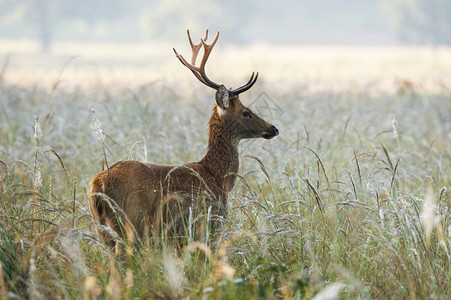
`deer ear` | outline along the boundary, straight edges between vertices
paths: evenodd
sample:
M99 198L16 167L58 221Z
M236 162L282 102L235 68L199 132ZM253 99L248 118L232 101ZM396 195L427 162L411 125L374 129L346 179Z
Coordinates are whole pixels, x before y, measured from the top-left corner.
M223 85L222 85L217 89L216 96L216 100L217 104L220 108L225 109L228 107L229 103L229 92L225 86Z

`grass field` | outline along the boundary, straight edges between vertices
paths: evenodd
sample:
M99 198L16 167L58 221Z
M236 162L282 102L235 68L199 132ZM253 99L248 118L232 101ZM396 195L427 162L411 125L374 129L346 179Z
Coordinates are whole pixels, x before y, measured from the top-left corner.
M241 99L282 131L274 140L245 141L241 145L240 177L229 198L229 215L214 243L192 243L178 253L169 248L155 245L128 251L125 259L121 260L94 236L95 223L89 214L87 192L89 180L107 163L128 159L174 164L197 160L203 155L206 145L206 125L214 100L214 91L202 86L173 56L171 46L161 45L128 46L114 45L89 47L72 44L56 44L53 55L36 54L31 42L16 43L5 41L0 45L0 100L0 276L0 299L88 299L185 298L238 299L278 298L353 299L446 299L451 293L451 51L446 48L273 47L266 45L249 46L245 48L218 46L210 59L209 74L214 79L235 86L244 82L251 71L260 71L261 78L252 90L242 95ZM179 52L189 53L185 45L177 45Z

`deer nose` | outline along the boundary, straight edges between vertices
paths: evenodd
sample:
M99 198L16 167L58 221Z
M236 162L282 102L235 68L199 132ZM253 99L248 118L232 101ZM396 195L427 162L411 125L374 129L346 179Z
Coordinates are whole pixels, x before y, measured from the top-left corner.
M275 136L279 135L279 129L277 127L273 126L272 125L272 129Z

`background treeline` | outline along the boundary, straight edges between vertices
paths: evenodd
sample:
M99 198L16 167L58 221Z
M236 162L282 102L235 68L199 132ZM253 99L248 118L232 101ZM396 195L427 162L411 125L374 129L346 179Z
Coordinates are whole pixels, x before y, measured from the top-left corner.
M180 28L189 28L200 31L207 27L213 29L221 29L224 39L231 43L248 43L258 41L282 44L364 44L369 45L407 43L436 45L451 43L451 0L334 0L312 1L281 0L277 1L237 0L224 1L214 0L191 0L187 1L167 0L87 0L69 1L47 0L0 0L0 38L36 38L40 40L44 49L48 48L54 40L71 40L121 42L156 40L180 40Z

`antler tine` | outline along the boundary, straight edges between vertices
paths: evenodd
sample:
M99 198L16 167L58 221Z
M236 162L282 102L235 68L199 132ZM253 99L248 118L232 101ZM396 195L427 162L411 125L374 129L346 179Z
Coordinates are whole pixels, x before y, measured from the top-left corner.
M180 61L182 64L188 68L190 68L187 62L183 57L182 55L178 54L175 48L173 48L173 50L176 56Z
M231 92L234 92L241 89L246 86L250 84L254 78L255 73L253 71L251 75L251 76L247 83L244 85L238 88L234 89L235 90L230 89ZM258 72L257 75L258 77Z
M237 95L248 90L249 89L254 85L258 78L258 73L259 72L255 73L255 78L254 76L254 72L253 72L248 82L244 85L236 89L229 91L233 94Z
M195 67L194 70L190 65L184 58L182 55L178 54L174 47L173 50L176 56L183 65L189 69L190 69L197 79L206 85L208 85L208 83L202 78L200 74Z
M217 41L219 37L219 31L218 31L212 43L210 44L206 44L206 39L201 39L201 42L204 48L204 54L201 61L199 68L199 72L204 80L208 83L209 86L216 89L220 87L220 85L210 80L207 76L205 70L205 66L211 52ZM207 39L208 32L207 30L206 37Z
M192 50L192 55L191 64L194 65L198 55L200 48L201 50L202 44L203 43L195 44L193 42L188 28L187 33L188 37ZM207 28L205 35L205 41L208 37L208 30Z
M204 48L204 55L201 64L202 67L202 63L205 63L209 56L219 37L219 30L217 33L212 43L210 44L206 44L206 40L208 37L208 31L207 29L206 36L204 39L201 39L201 42Z
M246 86L251 83L254 78L255 73L253 71L251 75L251 76L248 82L244 85L242 86ZM258 72L257 75L258 77Z

